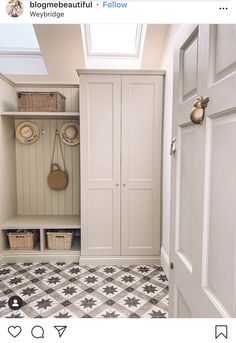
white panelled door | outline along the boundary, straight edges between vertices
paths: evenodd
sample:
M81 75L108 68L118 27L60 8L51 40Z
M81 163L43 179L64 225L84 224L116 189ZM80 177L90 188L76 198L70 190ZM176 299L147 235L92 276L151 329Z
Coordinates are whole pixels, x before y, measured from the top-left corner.
M128 75L122 77L122 194L122 213L121 250L123 255L143 256L148 255L159 255L160 241L160 227L161 177L161 153L162 109L162 95L163 81L161 77L146 75Z
M171 242L171 260L174 268L170 274L170 316L179 317L236 317L236 174L236 155L235 151L236 141L236 25L207 25L193 26L183 25L177 33L175 51L174 74L174 92L173 137L177 138L176 152L172 159ZM190 120L190 112L198 95L210 98L203 123L199 125L193 124Z
M81 251L83 255L94 255L111 256L120 254L120 133L121 111L120 98L121 100L121 78L117 75L80 75L82 85L80 98L81 104L81 118L80 122L81 128L81 211L81 224L83 237L82 242Z

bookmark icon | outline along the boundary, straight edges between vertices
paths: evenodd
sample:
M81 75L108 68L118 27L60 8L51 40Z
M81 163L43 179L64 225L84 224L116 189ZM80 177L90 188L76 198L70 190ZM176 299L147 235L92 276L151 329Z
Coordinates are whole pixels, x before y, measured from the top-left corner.
M215 337L216 339L220 337L222 337L226 339L228 339L228 326L226 325L215 325Z
M59 337L61 338L67 328L67 326L54 326L54 327L58 332Z

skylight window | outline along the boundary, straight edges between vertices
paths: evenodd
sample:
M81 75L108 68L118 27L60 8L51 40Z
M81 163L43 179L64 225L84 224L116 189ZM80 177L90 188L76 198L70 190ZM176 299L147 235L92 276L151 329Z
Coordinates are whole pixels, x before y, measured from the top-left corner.
M12 75L16 74L27 75L34 75L47 74L47 72L33 26L34 25L28 24L0 24L0 73L5 74Z
M40 50L38 42L32 25L18 24L11 24L5 25L1 24L0 27L0 51L11 51L20 52L24 51L33 52L40 52Z
M86 65L87 68L127 68L139 68L142 54L146 30L146 25L132 24L90 24L82 26L82 31Z
M124 25L116 24L111 24L108 29L107 24L91 24L89 25L91 44L91 53L97 53L104 54L108 53L117 54L136 54L136 46L137 44L136 39L138 35L138 24L122 24Z

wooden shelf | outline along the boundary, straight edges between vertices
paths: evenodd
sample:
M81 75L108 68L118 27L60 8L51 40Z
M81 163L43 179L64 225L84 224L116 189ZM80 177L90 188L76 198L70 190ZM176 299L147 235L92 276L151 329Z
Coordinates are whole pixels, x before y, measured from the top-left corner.
M13 111L10 111L6 112L1 112L2 117L3 116L7 116L12 117L16 119L26 119L30 118L41 119L54 119L57 117L58 119L58 117L62 119L74 119L79 118L79 112L27 112Z
M80 215L31 215L27 216L23 215L17 215L6 222L2 226L3 229L37 229L43 228L48 229L52 228L59 229L80 229Z
M3 225L0 233L2 244L0 253L10 261L15 261L16 259L23 262L27 261L52 262L64 261L69 263L72 262L78 262L81 254L81 247L80 234L76 235L71 250L51 250L47 248L47 242L46 233L47 229L67 229L80 230L80 215L63 215L21 216L19 215L12 218ZM37 229L39 232L39 241L33 249L10 249L8 239L6 234L7 230L14 230L21 229Z

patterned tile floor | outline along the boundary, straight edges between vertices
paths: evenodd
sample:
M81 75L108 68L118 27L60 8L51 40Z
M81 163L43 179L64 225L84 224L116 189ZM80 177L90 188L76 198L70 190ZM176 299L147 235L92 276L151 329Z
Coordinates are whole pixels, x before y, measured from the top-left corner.
M0 317L11 318L43 318L47 317L64 318L71 318L75 317L88 318L167 318L168 304L168 282L161 267L156 265L116 266L109 266L85 267L75 263L71 264L59 263L52 264L44 263L39 264L25 263L15 263L0 266ZM20 310L12 311L8 306L8 299L13 295L19 295L23 300L23 306Z

